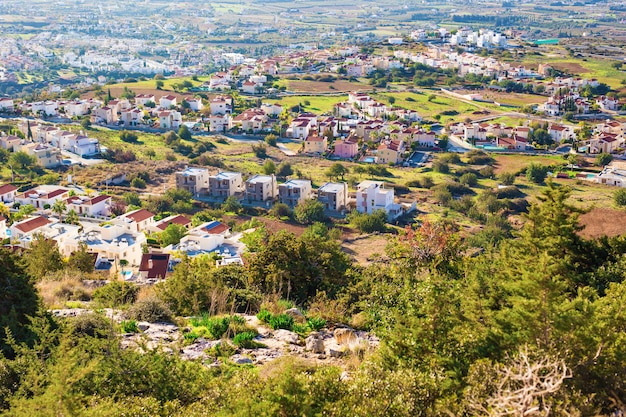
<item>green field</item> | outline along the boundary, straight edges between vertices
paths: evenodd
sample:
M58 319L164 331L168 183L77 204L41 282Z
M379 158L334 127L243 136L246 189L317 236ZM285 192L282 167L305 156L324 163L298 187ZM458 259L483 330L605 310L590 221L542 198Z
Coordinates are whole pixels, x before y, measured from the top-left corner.
M423 117L431 118L445 111L455 111L459 114L452 116L442 116L440 120L443 123L451 121L462 120L462 118L469 116L475 111L480 111L479 107L456 99L435 94L435 98L430 100L431 93L426 92L422 93L400 92L395 92L391 93L381 93L373 94L372 97L384 103L389 103L389 97L395 98L394 106L415 110Z
M618 89L622 87L621 81L626 79L626 72L615 68L611 65L618 61L593 58L546 57L528 56L521 62L524 64L535 64L544 63L554 65L558 68L562 68L567 69L575 75L586 78L595 78L613 88Z
M334 104L347 100L347 95L333 96L316 96L295 95L279 98L281 99L269 99L264 101L271 103L280 103L285 109L289 109L299 104L303 107L303 111L308 111L318 113L333 113ZM307 106L306 102L310 102Z

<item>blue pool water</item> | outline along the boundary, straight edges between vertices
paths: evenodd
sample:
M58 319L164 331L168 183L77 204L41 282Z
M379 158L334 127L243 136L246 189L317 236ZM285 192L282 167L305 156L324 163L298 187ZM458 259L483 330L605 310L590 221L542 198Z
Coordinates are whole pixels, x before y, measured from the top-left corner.
M372 163L376 162L375 161L375 157L370 156L363 158L363 162Z
M587 174L586 177L590 179L595 178L597 174Z

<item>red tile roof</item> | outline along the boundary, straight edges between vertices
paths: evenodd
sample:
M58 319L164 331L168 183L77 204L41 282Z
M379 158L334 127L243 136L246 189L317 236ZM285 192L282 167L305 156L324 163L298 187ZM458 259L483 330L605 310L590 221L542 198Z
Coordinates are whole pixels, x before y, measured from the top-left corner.
M144 209L140 209L138 210L130 213L126 215L126 217L136 222L141 222L149 218L154 216L154 214L153 214L148 211Z
M163 219L157 226L158 229L164 230L171 224L176 224L181 225L187 227L190 223L191 225L191 220L187 217L180 215L175 216L175 217L167 219Z
M38 216L20 223L14 227L24 233L27 233L51 223L49 220L42 216Z
M169 254L143 254L142 257L139 270L141 272L147 272L147 278L165 278L166 274L167 274L170 256Z
M0 186L0 195L6 194L17 190L17 187L16 187L11 184L5 184Z

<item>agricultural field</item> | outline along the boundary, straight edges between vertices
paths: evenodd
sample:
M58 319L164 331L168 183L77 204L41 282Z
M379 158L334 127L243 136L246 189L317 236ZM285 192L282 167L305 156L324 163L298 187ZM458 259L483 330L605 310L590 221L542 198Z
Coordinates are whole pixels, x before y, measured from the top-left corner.
M322 113L333 114L334 104L347 100L347 95L328 96L290 95L275 99L270 99L264 100L264 102L273 103L278 103L283 106L283 108L288 109L299 105L302 107L302 111L314 112L318 114L324 114Z
M313 80L295 79L290 79L290 77L284 77L274 83L285 87L288 91L296 93L335 93L370 90L370 86L361 82L355 81L351 81L340 79L330 82L317 81Z
M388 104L389 100L392 96L394 101L393 105L396 106L415 110L423 117L432 119L435 115L441 115L439 122L444 123L457 120L463 120L463 118L473 116L474 112L481 111L481 107L473 104L469 104L457 99L423 91L418 93L410 92L376 93L372 95L372 97ZM440 114L444 112L456 112L448 116Z

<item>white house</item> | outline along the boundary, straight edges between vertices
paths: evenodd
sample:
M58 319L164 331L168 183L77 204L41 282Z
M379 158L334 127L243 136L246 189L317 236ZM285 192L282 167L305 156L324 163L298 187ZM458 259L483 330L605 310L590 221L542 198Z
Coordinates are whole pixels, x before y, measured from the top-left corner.
M160 108L165 109L169 109L173 106L177 106L177 100L176 96L170 95L164 95L166 96L162 96L159 100L159 104Z
M356 195L356 210L363 213L372 214L374 211L382 209L387 213L388 219L392 220L402 214L402 209L400 205L394 203L394 188L386 189L382 181L371 181L367 180L358 184Z
M180 112L172 110L166 110L158 113L159 120L159 124L160 128L165 129L176 130L181 127L182 121L182 116Z

